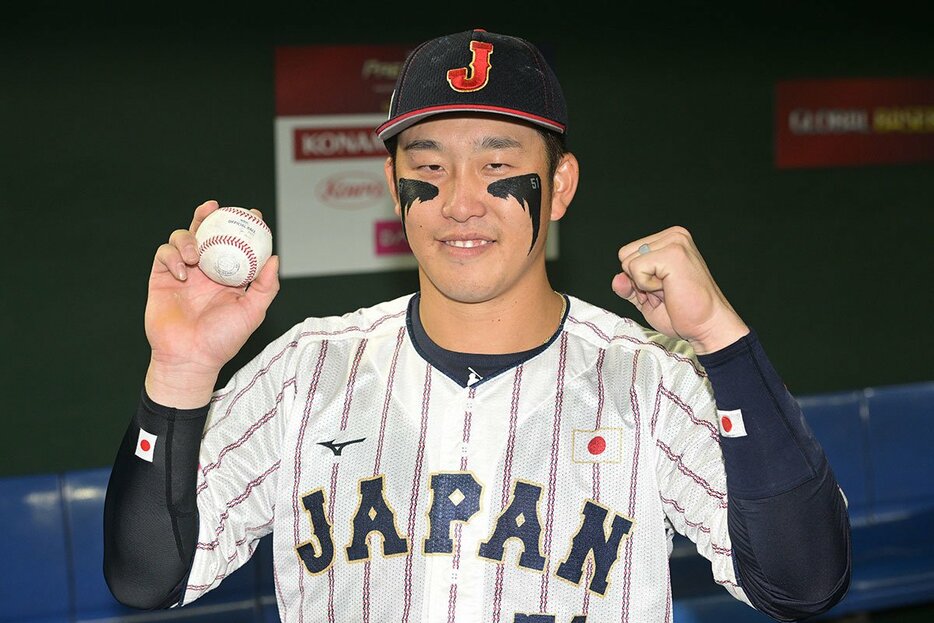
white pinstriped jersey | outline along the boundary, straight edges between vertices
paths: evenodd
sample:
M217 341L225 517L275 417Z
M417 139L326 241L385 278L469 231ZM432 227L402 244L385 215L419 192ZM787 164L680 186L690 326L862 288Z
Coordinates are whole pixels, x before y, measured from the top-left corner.
M260 537L273 530L276 594L281 617L287 623L408 621L439 623L592 622L646 623L671 620L672 606L668 566L671 538L668 524L692 539L711 564L714 579L742 601L747 599L735 581L727 523L727 492L712 391L703 371L686 346L573 297L563 329L547 349L514 368L465 389L435 369L416 351L406 328L407 296L343 316L305 320L272 344L214 395L203 438L198 485L200 537L184 603L203 595L247 560Z

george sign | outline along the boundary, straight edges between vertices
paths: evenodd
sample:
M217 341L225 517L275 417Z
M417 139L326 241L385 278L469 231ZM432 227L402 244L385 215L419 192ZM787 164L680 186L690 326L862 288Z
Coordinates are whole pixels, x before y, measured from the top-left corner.
M777 83L775 91L775 163L777 168L794 168L890 164L934 161L934 80L901 78L883 79L852 79L796 80Z

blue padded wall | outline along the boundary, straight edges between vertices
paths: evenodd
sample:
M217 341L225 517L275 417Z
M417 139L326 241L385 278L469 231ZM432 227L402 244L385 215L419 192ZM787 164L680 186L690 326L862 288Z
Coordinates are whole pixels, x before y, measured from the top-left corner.
M0 480L0 518L4 527L0 534L0 550L3 556L3 574L0 583L0 622L27 621L38 623L50 623L70 620L71 613L69 575L70 563L62 504L60 480L58 475L37 475Z

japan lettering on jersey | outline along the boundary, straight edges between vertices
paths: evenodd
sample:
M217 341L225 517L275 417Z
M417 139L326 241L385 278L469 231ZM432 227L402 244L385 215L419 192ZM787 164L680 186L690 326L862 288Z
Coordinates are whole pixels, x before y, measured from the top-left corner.
M746 600L734 577L726 518L727 501L716 410L704 371L680 344L573 297L564 328L544 352L503 373L462 386L433 368L414 348L406 327L407 296L341 317L308 319L274 342L215 395L204 434L198 489L200 537L184 600L190 603L248 560L259 538L272 531L277 601L283 621L561 622L616 621L637 623L672 620L666 521L696 542L701 553L711 561L714 578L739 599Z

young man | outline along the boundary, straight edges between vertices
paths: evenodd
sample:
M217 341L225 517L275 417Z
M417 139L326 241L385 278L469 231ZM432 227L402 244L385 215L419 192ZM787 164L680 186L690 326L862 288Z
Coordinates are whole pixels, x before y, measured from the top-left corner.
M401 71L387 122L376 131L389 147L386 176L419 268L419 292L339 317L306 319L269 346L216 393L217 375L259 325L278 288L275 257L246 291L214 284L198 271L193 232L217 203L199 205L189 230L177 230L155 255L145 325L153 353L140 406L117 453L105 510L105 572L119 600L140 607L167 607L196 600L247 560L260 537L273 530L277 600L284 621L633 621L670 621L672 612L668 562L673 529L689 536L712 565L714 579L733 595L780 620L826 611L844 595L849 582L849 530L845 504L827 461L755 337L720 292L686 229L675 227L624 245L612 289L639 309L654 331L551 288L544 252L549 223L564 216L578 184L578 162L563 146L567 115L559 83L538 50L525 40L476 30L434 39L414 50ZM146 460L135 453L142 437L154 444Z

